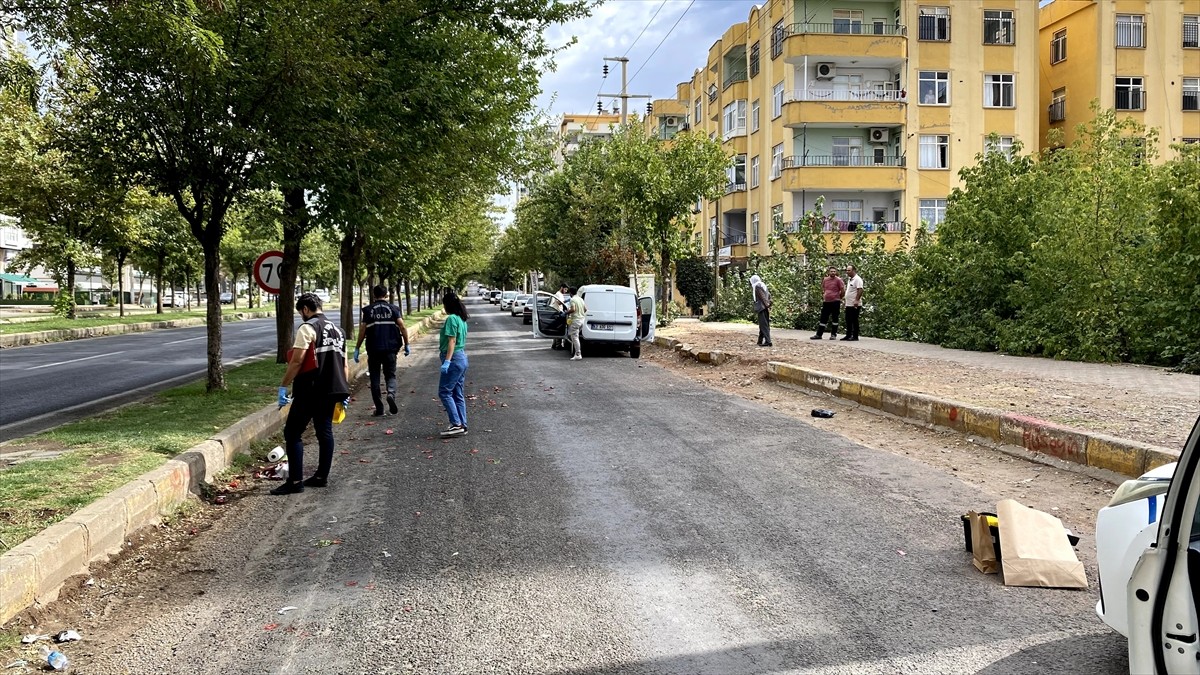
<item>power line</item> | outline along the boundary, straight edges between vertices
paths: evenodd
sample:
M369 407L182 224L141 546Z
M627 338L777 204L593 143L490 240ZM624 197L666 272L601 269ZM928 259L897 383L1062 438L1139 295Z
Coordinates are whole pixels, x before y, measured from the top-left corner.
M633 47L637 43L648 28L652 24L667 2L667 0L662 0L662 1L658 8L644 27L639 34L626 50L626 51L622 56L627 56Z
M696 0L692 0L689 4L660 42L646 59L644 60L642 65L627 82L631 83L634 80L645 66L650 61L684 17L695 3Z

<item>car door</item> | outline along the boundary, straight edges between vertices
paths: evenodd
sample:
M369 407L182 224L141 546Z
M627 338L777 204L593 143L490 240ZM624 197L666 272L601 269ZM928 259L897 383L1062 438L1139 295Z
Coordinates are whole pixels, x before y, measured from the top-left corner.
M1156 542L1143 552L1134 569L1127 591L1129 614L1129 665L1131 673L1200 675L1200 624L1197 607L1200 603L1200 454L1197 449L1200 438L1200 417L1198 417L1182 453L1165 500Z
M648 296L643 296L638 298L638 315L640 319L639 332L639 336L642 341L652 341L654 338L654 332L656 323L655 318L655 298Z
M533 311L533 329L535 336L543 338L561 338L565 336L566 330L566 325L559 312L554 308L551 302L555 297L551 294L539 291L531 300Z

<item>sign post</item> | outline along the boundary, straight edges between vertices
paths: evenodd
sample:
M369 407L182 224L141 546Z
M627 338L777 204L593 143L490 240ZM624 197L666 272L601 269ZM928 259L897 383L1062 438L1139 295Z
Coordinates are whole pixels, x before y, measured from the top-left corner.
M269 294L278 295L280 290L280 267L283 261L283 253L279 251L267 251L260 255L254 263L253 272L254 279L258 286Z

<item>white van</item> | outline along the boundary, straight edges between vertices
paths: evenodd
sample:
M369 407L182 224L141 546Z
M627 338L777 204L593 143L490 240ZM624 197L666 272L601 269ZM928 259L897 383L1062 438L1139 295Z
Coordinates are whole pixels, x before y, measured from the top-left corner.
M581 345L596 346L606 346L621 351L628 351L632 358L640 358L642 342L653 340L655 321L655 303L653 298L648 296L638 297L635 290L631 287L607 285L586 285L577 289L587 308L586 319L580 334ZM563 339L566 333L566 326L561 317L550 302L553 294L538 292L532 306L534 311L533 324L535 335L544 338Z

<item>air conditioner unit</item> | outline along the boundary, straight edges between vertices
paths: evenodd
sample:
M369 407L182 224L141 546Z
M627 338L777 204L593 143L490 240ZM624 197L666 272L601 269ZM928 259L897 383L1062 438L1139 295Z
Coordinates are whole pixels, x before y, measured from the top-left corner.
M821 80L828 80L833 78L836 74L836 64L827 62L821 62L816 64L816 79Z
M889 141L889 128L869 128L869 139L870 143L885 144Z
M665 125L669 127L674 127L678 125L678 118L673 116L667 116L664 120Z

